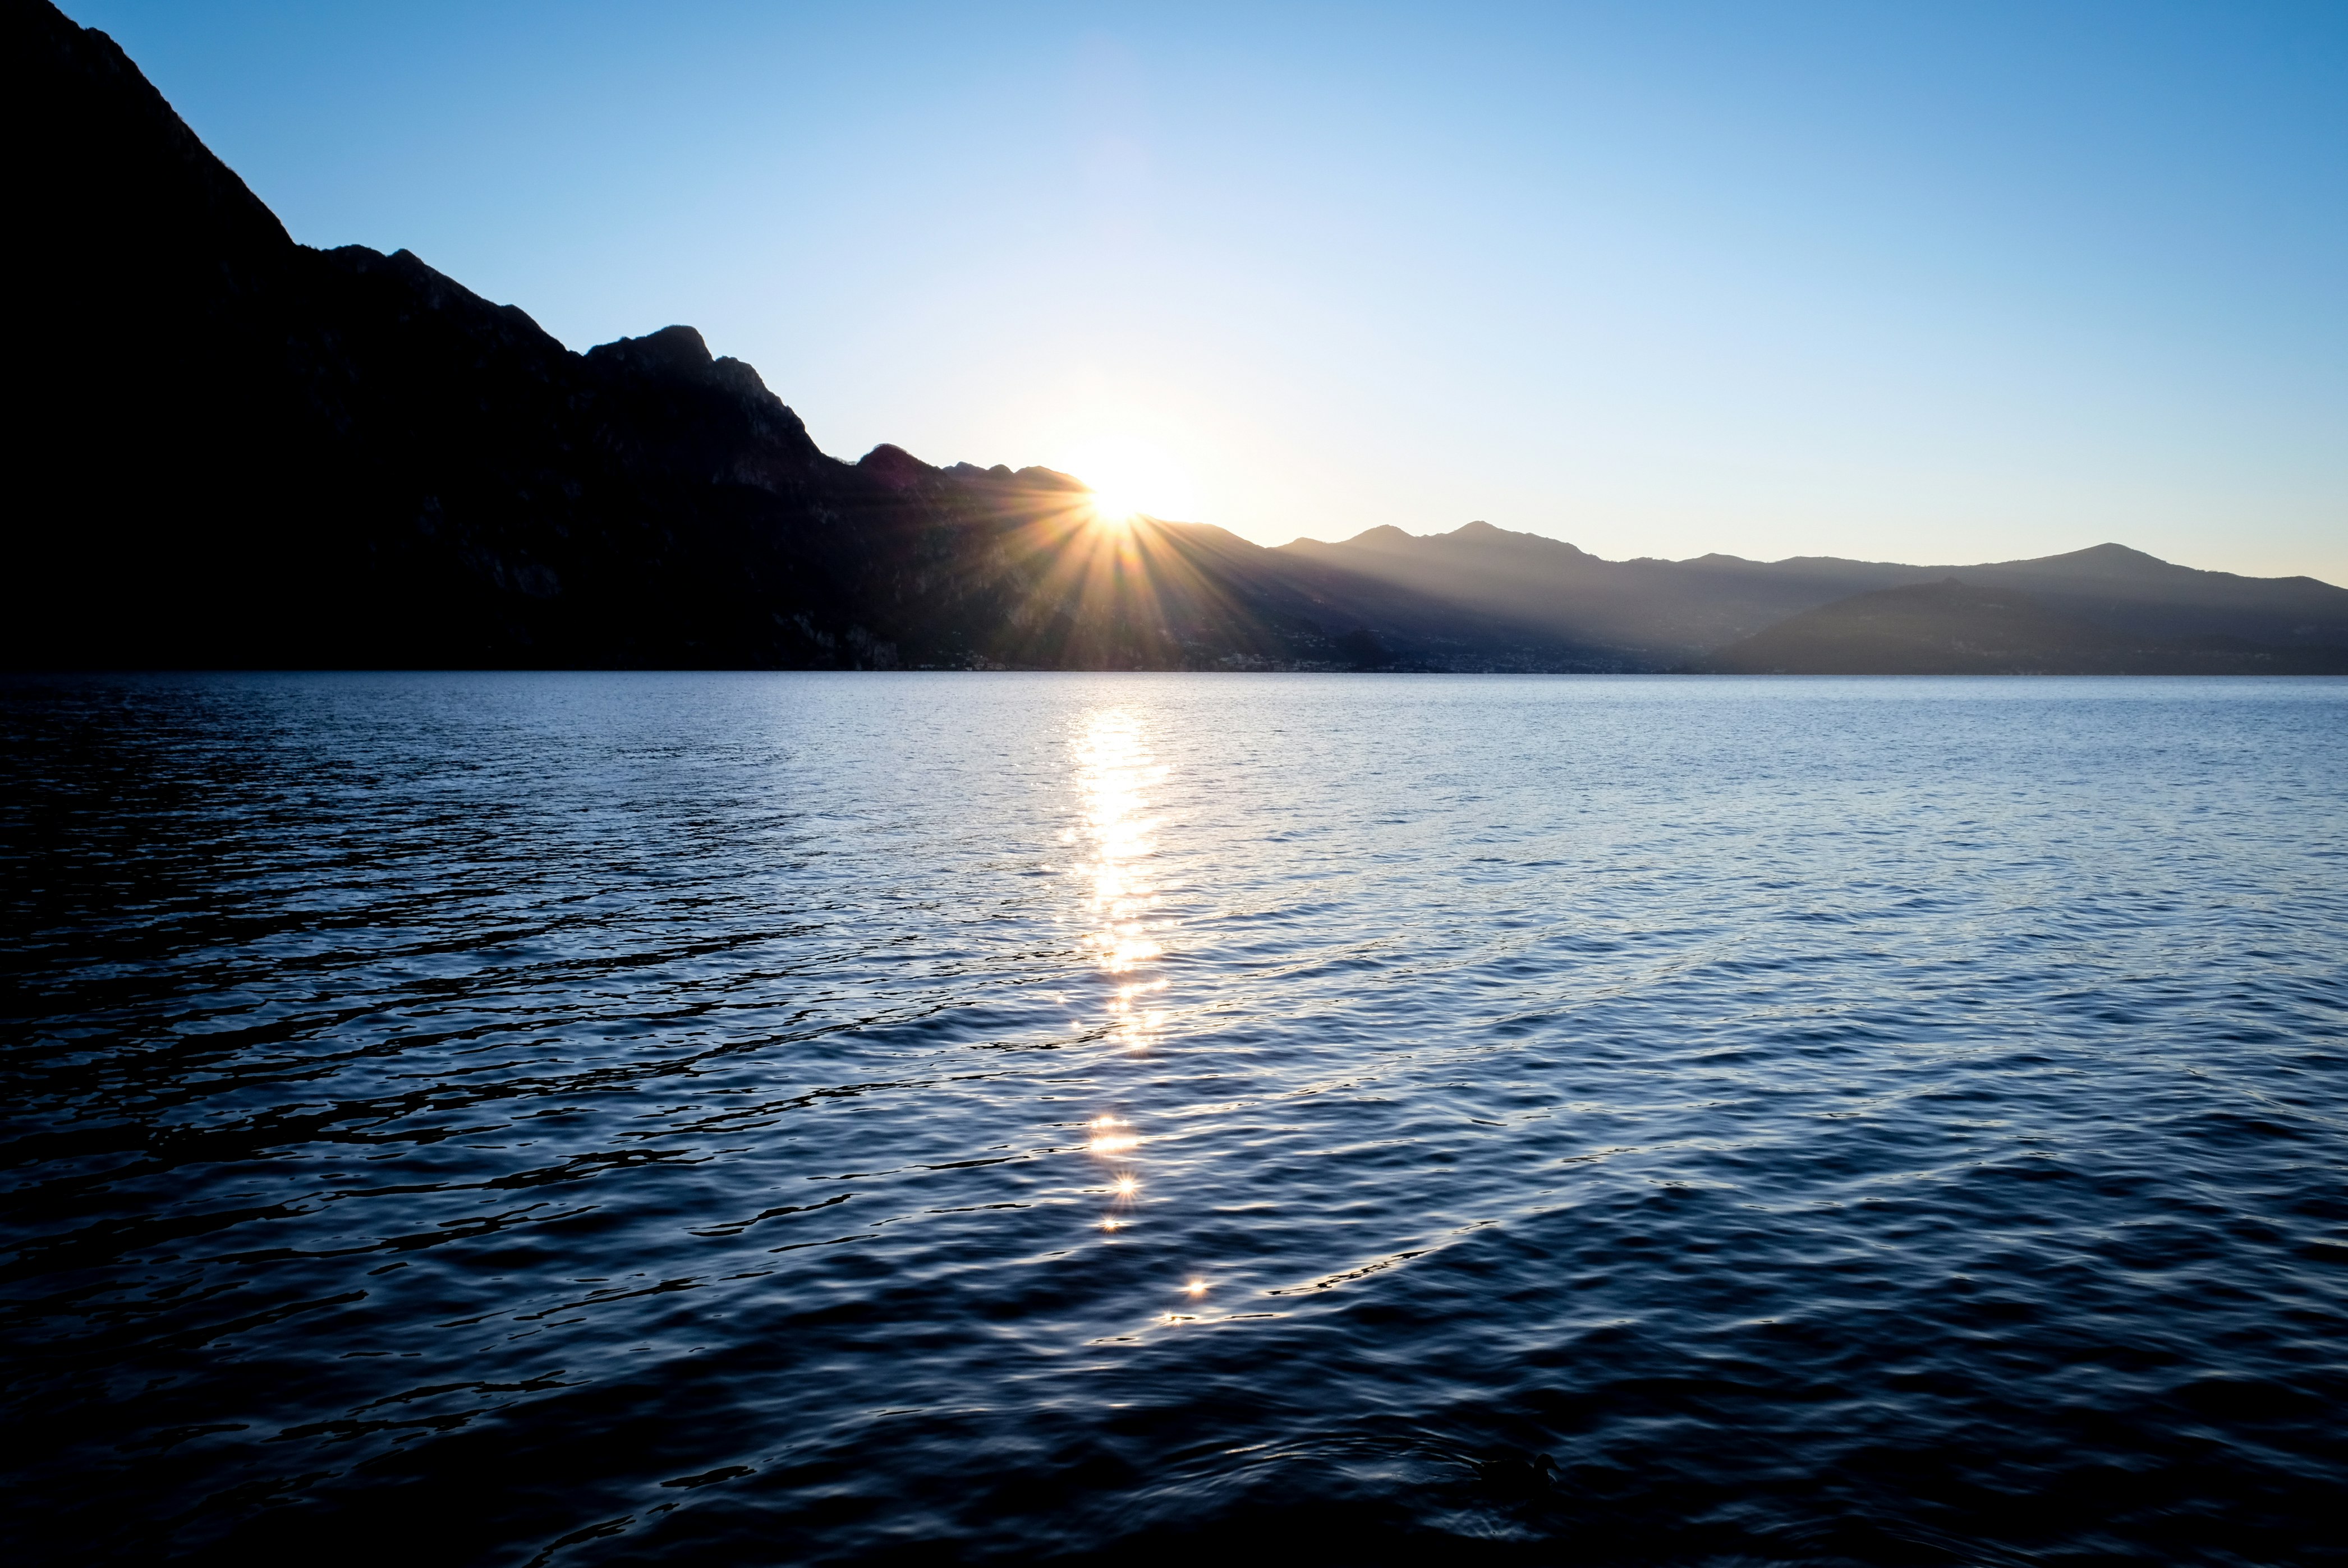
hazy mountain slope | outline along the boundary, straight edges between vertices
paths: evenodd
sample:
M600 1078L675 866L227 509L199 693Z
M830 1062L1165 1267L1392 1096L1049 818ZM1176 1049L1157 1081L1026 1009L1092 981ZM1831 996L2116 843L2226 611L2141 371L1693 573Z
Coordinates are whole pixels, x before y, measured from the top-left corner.
M1923 567L1811 557L1761 563L1717 554L1689 561L1604 561L1562 542L1503 531L1478 521L1447 534L1416 537L1392 528L1375 529L1337 545L1304 540L1280 548L1303 559L1421 587L1457 604L1522 622L1562 641L1620 649L1627 655L1679 663L1759 631L1790 615L1866 591L1949 577L2029 593L2054 610L2110 629L2161 639L2222 634L2282 646L2348 645L2348 592L2308 578L2253 579L2176 566L2114 544L2038 560L1961 567Z
M1280 547L1282 552L1395 583L1408 583L1455 603L1521 623L1560 640L1616 649L1626 658L1654 665L1673 665L1808 607L1872 587L1930 577L1921 568L1822 561L1788 571L1718 555L1689 562L1604 561L1565 542L1474 522L1446 535L1414 536L1394 528L1375 529L1337 545L1305 540Z
M2348 648L2348 591L2305 576L2267 579L2182 567L2116 543L2107 543L2048 558L1950 569L1967 583L2021 588L2051 608L2119 631L2168 639L2219 635L2284 646Z
M2189 642L2157 638L2085 622L2011 587L1994 587L1948 580L1870 592L1807 611L1711 654L1693 666L1702 672L1729 674L1893 675L2348 674L2348 650L2277 648L2214 635Z
M1616 671L1648 666L1615 649L1548 634L1544 629L1487 608L1454 603L1417 584L1254 544L1211 524L1163 524L1215 569L1244 581L1267 611L1333 627L1350 627L1370 632L1388 652L1377 664L1411 667L1480 670Z

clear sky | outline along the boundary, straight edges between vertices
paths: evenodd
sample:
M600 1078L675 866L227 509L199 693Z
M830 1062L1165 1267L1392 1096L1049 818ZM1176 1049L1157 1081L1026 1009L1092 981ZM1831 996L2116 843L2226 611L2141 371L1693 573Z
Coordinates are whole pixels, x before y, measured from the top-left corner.
M427 3L366 6L240 0L66 0L69 15L109 32L304 242L409 249L480 294L521 306L574 348L685 321L757 369L829 450L850 458L886 439L934 462L1046 463L1113 486L1159 513L1216 522L1266 543L1393 524L1423 534L1480 518L1614 556L1827 553L1942 563L2039 555L2115 539L2192 565L2348 583L2348 3L2085 1L1485 5Z

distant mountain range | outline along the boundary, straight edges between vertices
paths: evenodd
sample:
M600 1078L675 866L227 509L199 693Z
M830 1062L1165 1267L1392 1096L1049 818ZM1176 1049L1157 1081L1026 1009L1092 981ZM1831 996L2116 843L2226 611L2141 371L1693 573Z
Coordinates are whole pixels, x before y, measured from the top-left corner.
M2123 629L2118 616L2086 619L2052 610L2045 596L1950 578L1865 593L1801 612L1754 634L1709 652L1688 667L1697 671L1731 674L2277 675L2343 673L2337 648L2269 645L2218 632L2171 638ZM2191 624L2193 616L2183 612L2153 619L2168 626Z
M1819 559L1604 562L1561 542L1476 524L1428 538L1377 528L1344 542L1262 548L1212 526L1143 521L1122 532L1095 527L1079 481L1048 469L932 466L885 445L850 464L824 455L755 371L680 326L572 354L518 309L483 301L407 253L304 248L190 130L110 39L37 0L0 0L0 84L17 227L4 261L16 326L6 573L0 575L0 659L15 667L257 665L1200 668L2054 670L2348 673L2348 592L2316 582L2189 571L2113 544L2040 560L1952 569Z
M2310 578L2257 579L2180 567L2114 543L2035 560L1969 566L1916 566L1824 558L1797 558L1765 563L1716 554L1688 561L1603 561L1560 541L1500 530L1478 521L1443 536L1416 537L1393 528L1374 529L1337 546L1303 540L1282 550L1417 590L1612 654L1630 666L1684 667L1804 612L1880 590L1951 580L2001 591L2006 603L2025 594L2046 612L2149 645L2215 637L2291 649L2318 661L2348 648L2348 592ZM1966 597L1964 606L1985 606L1988 601Z

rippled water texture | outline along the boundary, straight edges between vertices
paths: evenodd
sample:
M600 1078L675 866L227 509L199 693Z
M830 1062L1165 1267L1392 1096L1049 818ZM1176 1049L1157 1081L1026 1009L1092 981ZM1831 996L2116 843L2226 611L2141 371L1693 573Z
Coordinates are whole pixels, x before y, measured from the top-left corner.
M5 688L5 1394L19 1560L551 1563L1134 1560L2013 1563L2316 1563L2348 1559L2348 682L1577 678L539 675L21 680Z

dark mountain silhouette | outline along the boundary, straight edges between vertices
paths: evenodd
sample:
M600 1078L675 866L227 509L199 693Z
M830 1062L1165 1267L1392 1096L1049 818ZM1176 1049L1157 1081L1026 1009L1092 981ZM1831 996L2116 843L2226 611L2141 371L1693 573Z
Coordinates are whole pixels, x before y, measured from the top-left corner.
M111 41L36 0L0 0L0 82L20 227L5 265L31 325L20 341L8 555L5 657L19 665L694 665L866 666L909 663L1170 667L1357 663L1366 615L1392 656L1513 667L1570 666L1572 648L1374 580L1274 556L1218 529L1147 524L1114 539L1089 526L1080 483L1051 470L932 467L884 445L852 465L824 455L747 364L713 356L688 326L572 354L518 309L485 302L407 253L304 248L189 129Z
M2348 592L2310 578L2257 579L2177 566L2114 543L2038 560L1960 567L1924 567L1812 557L1763 563L1716 554L1688 561L1606 561L1559 541L1473 522L1448 534L1416 537L1393 527L1374 529L1337 545L1301 540L1282 551L1485 610L1582 645L1612 650L1628 662L1677 665L1793 615L1866 591L1950 578L2029 593L2051 609L2100 627L2162 641L2215 635L2286 647L2348 647Z
M851 464L825 455L754 371L681 325L573 354L514 306L489 304L405 252L304 248L199 140L113 43L37 0L0 1L0 123L10 155L14 243L1 255L15 330L6 571L0 573L0 660L13 665L950 666L1597 670L1667 668L1828 601L1937 573L1851 562L1601 562L1561 542L1475 525L1432 540L1379 529L1344 544L1263 549L1211 526L1144 521L1119 532L1093 525L1080 482L1049 469L932 466L886 445ZM2053 608L2149 637L2224 634L2294 646L2348 641L2348 594L2302 578L2269 582L2194 573L2107 545L2049 562L1962 570L1969 582L2017 572Z
M1692 667L1702 672L1731 674L1884 675L2348 674L2348 655L2336 649L2272 647L2216 634L2187 640L2161 639L2085 622L2015 589L1982 586L1951 579L1866 593L1807 611L1710 654Z

